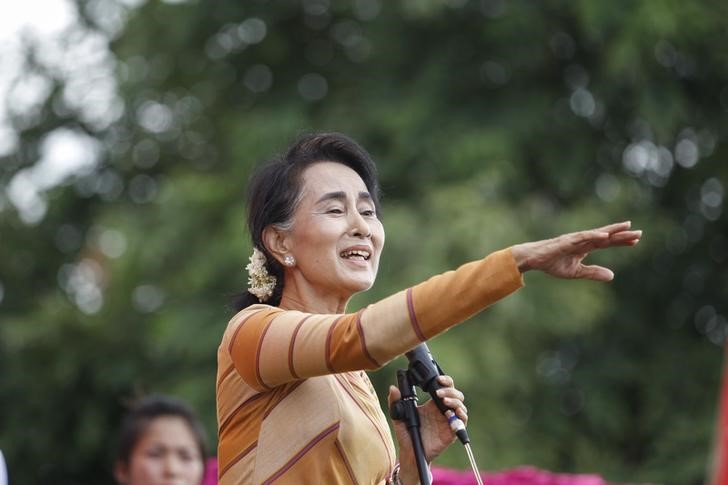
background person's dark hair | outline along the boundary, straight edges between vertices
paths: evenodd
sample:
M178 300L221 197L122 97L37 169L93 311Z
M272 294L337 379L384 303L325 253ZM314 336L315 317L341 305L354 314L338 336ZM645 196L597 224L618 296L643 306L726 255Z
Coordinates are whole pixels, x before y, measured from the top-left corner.
M265 254L267 261L266 267L269 273L277 278L276 285L271 298L264 303L276 306L280 303L284 282L282 266L270 255L262 241L262 232L268 225L275 225L284 228L290 225L293 214L301 195L301 174L309 166L317 162L326 161L338 162L352 168L362 179L372 197L378 217L381 213L379 204L380 190L376 167L369 154L356 142L347 136L339 133L314 133L302 136L290 146L285 156L273 159L263 164L252 176L248 191L248 229L254 246ZM259 302L258 298L246 290L236 297L232 307L236 312Z
M123 419L120 429L116 456L116 460L128 465L133 450L146 431L151 422L160 417L179 417L187 423L194 437L204 464L207 457L207 440L204 428L194 412L187 404L177 399L161 395L152 395L136 401L131 409Z

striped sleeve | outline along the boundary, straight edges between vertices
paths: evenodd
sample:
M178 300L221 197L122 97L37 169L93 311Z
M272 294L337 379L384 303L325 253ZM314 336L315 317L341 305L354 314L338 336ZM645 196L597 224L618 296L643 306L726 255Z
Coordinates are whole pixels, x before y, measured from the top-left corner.
M235 368L248 385L261 392L297 379L333 373L364 369L376 369L424 340L442 332L523 286L522 276L517 267L509 248L492 254L482 260L466 264L455 270L434 277L422 283L377 302L356 313L337 315L320 315L284 310L274 307L256 306L253 315L248 318L235 317L238 324L228 330L232 335L229 341L229 351Z

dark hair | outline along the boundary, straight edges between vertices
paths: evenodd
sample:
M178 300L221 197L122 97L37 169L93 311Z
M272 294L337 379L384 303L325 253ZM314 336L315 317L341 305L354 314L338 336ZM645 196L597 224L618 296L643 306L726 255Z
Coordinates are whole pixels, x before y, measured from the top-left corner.
M338 133L315 133L302 136L290 146L285 156L270 160L262 165L252 176L248 191L248 229L254 246L264 253L267 260L266 267L269 273L276 277L276 285L270 298L265 304L279 305L284 284L282 266L271 256L262 240L263 229L274 224L284 228L289 225L301 194L301 175L307 167L317 162L328 161L341 163L352 169L360 176L372 197L377 213L380 214L379 200L380 190L376 167L370 156L357 142L345 135ZM258 298L246 290L237 296L233 304L233 309L237 311L259 302Z
M156 419L162 417L178 417L184 420L190 429L195 439L203 464L207 456L206 452L207 444L206 434L202 425L191 408L182 401L167 396L153 395L143 398L136 402L124 418L120 428L117 452L117 460L127 465L135 447L146 431L149 425Z

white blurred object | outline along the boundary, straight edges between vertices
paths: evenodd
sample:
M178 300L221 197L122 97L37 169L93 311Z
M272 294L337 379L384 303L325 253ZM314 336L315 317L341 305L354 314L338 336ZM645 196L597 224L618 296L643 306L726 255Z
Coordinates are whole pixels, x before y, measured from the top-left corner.
M8 484L7 477L7 471L4 458L1 450L0 453L0 485L6 485Z

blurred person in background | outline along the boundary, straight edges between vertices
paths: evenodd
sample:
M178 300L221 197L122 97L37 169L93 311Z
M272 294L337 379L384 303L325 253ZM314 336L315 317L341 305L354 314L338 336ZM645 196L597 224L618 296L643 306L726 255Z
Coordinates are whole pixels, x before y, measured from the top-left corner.
M390 432L375 392L364 370L376 369L424 341L461 322L523 286L523 272L536 269L556 277L610 281L614 276L608 268L581 264L590 251L615 246L634 246L642 232L629 230L629 221L565 235L552 239L515 245L406 289L354 313L345 313L350 296L370 288L374 283L385 238L381 217L376 167L368 153L354 141L339 133L303 135L283 156L262 166L250 182L248 204L248 227L254 247L249 266L249 289L236 301L237 314L230 320L218 351L217 399L219 480L221 484L264 483L419 483L410 438L402 422L393 423L400 453L398 460ZM455 438L444 417L430 401L419 407L422 437L428 463L438 456ZM441 376L441 398L464 421L468 421L464 398L449 376ZM401 397L398 388L391 386L388 398L390 404Z
M206 448L206 434L202 425L190 407L183 402L170 397L157 395L147 397L138 401L124 418L120 431L114 473L116 481L121 485L202 485L205 470Z

